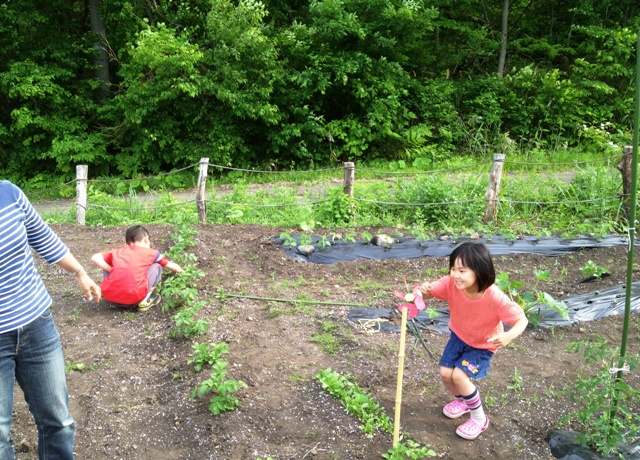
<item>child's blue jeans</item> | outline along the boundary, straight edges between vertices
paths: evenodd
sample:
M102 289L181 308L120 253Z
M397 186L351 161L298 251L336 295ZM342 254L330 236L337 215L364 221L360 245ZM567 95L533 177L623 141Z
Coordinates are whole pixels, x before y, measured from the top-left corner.
M21 388L37 426L38 434L38 453L40 459L57 460L73 460L73 444L75 429L75 423L69 411L64 359L59 336L54 323L51 311L47 310L42 316L27 325L16 330L0 334L0 460L14 460L13 442L10 433L13 403L14 385L16 380Z

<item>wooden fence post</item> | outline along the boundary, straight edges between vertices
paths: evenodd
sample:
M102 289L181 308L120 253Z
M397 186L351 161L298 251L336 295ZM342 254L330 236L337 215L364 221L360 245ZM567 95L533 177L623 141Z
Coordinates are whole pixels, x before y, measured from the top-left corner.
M486 200L485 212L483 221L485 224L491 221L495 221L497 218L497 205L500 188L500 184L503 167L506 154L494 154L493 159L493 164L489 179L489 182L485 198Z
M198 211L199 221L200 223L205 224L206 222L206 213L207 215L205 194L206 190L206 182L208 171L209 158L201 158L200 162L199 171L199 175L197 185L197 189L196 202Z
M627 218L630 214L630 203L632 175L632 162L633 146L625 146L623 149L622 159L617 168L621 173L622 177L623 192L622 196L623 208ZM628 224L633 227L633 223Z
M76 224L81 225L85 225L85 220L87 205L87 189L88 169L88 165L77 165L76 168Z
M344 193L353 198L353 192L355 176L355 164L352 162L344 162Z

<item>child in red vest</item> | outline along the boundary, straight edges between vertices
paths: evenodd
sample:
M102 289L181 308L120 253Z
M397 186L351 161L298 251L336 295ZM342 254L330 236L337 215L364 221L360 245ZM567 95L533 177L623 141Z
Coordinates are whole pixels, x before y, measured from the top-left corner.
M177 264L164 257L159 250L151 248L150 235L147 229L139 224L127 229L125 236L126 245L121 248L92 255L92 261L104 270L104 277L101 287L104 298L111 304L128 309L136 308L141 311L147 310L161 301L161 297L153 291L161 279L163 266L174 272L180 273L184 270Z

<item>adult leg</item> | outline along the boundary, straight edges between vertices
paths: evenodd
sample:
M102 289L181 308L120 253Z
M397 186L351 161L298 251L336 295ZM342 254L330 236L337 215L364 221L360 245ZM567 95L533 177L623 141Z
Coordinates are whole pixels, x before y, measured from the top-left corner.
M45 314L19 330L18 347L16 358L16 378L23 392L38 429L38 451L40 460L73 460L73 442L75 430L75 423L68 409L68 393L66 383L64 358L60 341L50 309Z
M13 441L10 434L12 415L15 375L15 363L14 359L16 348L16 343L17 331L12 331L0 335L0 460L14 460Z

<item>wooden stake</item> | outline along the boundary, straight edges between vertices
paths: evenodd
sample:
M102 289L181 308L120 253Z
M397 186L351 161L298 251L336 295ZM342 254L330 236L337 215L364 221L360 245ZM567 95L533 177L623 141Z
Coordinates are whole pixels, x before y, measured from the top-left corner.
M199 223L206 224L206 215L207 215L205 194L206 190L206 182L208 171L209 158L201 158L200 163L199 175L197 185L196 202L199 218Z
M344 162L344 186L343 190L345 194L350 195L348 196L353 197L354 184L355 178L355 162Z
M400 420L402 397L403 375L404 366L405 350L407 315L408 308L403 308L402 313L401 328L399 349L398 356L398 364L397 387L395 405L394 430L393 437L393 447L396 447L399 441Z
M497 206L500 188L501 177L506 154L494 154L493 159L493 166L489 178L489 182L486 194L486 202L483 223L488 223L497 219Z
M88 169L88 165L76 165L76 225L85 225L85 215L87 207L87 191Z

